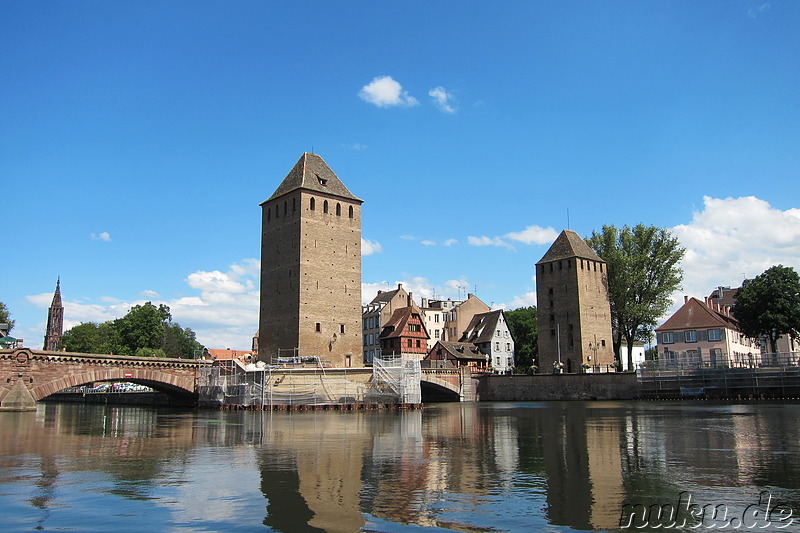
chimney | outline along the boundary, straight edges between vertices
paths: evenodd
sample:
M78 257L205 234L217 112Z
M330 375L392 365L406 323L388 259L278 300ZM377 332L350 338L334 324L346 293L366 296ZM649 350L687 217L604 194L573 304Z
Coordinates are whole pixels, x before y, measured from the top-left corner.
M398 290L402 290L403 288L403 287L402 283L398 283Z
M685 295L684 298L684 302L685 304L688 303L688 298L689 300L688 296Z
M413 293L409 292L407 298L407 306L410 307L412 306L413 302L413 301L412 297Z
M428 299L426 298L422 298L421 301L421 307L424 308L428 308Z
M468 299L472 298L475 295L472 293L468 293L467 298Z

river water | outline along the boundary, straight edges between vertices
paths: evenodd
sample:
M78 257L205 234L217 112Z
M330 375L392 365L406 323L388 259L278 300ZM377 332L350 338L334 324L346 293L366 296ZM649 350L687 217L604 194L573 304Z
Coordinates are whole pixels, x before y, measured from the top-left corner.
M702 402L532 402L510 403L433 404L421 410L394 412L269 412L194 410L70 404L39 404L36 412L0 412L0 523L5 531L173 531L224 532L267 531L398 532L439 531L492 532L644 530L658 531L703 530L800 531L800 404L714 404Z

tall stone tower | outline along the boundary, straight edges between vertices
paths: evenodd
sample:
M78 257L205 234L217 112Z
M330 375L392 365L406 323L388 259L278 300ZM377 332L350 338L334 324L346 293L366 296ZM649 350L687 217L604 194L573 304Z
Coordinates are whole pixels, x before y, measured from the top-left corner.
M597 370L607 371L613 360L612 335L606 264L574 231L564 230L536 266L538 326L539 372L544 373L552 372L556 362L562 362L564 372L584 372L583 365L587 364Z
M63 315L64 311L60 291L60 279L59 277L51 305L49 309L46 333L44 339L43 350L48 351L54 351L58 350L61 343L63 330Z
M259 359L268 361L278 356L317 356L337 367L362 366L361 287L361 205L363 201L352 194L318 154L304 153L270 198L262 204L261 285L260 290Z

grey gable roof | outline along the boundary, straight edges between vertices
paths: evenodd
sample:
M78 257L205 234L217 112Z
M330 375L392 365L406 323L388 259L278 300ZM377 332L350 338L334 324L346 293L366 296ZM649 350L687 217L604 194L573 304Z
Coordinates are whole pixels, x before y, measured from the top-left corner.
M546 253L537 264L551 262L571 258L579 258L588 259L593 261L604 262L586 243L576 232L569 230L563 230Z
M346 199L360 203L364 202L352 194L319 155L305 152L269 199L265 203L298 189L303 189Z
M468 342L476 344L480 344L492 341L496 331L499 318L503 315L502 309L474 315L465 332L459 340L459 342Z

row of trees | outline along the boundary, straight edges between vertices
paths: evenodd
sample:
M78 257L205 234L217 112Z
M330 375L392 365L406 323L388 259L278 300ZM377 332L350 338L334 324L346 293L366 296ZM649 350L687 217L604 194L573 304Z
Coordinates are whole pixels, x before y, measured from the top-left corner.
M70 352L95 353L159 357L186 358L195 358L202 352L203 346L196 341L195 333L189 328L183 328L172 320L169 307L163 304L156 306L149 301L142 305L136 305L124 316L118 319L101 323L87 322L74 327L64 333L62 339L63 348Z

